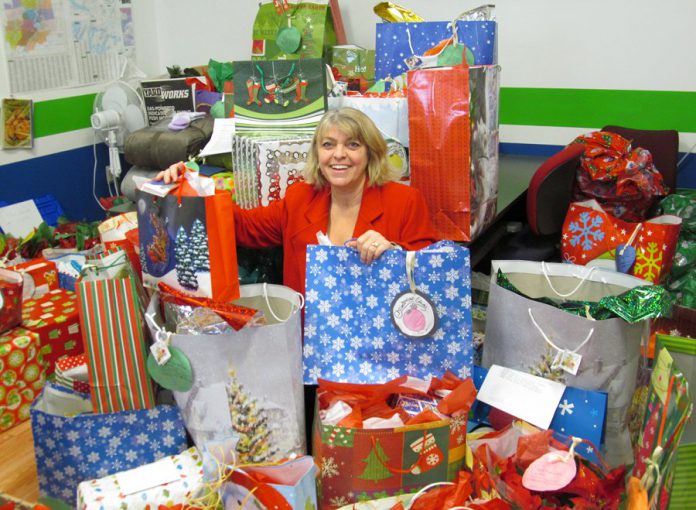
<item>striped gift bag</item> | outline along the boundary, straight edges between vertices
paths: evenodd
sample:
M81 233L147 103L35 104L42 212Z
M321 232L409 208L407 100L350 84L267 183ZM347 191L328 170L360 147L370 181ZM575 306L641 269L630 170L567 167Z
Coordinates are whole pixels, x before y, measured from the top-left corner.
M89 261L76 287L76 292L79 304L80 324L85 351L88 361L90 388L94 410L98 413L111 413L121 411L154 408L155 400L152 384L146 372L146 360L148 348L143 326L141 302L144 305L144 294L123 250L118 249Z

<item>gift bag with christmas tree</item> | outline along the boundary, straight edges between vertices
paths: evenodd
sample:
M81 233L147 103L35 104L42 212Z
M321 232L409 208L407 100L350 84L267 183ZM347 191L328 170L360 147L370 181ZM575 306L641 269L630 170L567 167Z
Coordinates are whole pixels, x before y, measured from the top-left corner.
M326 101L326 71L322 59L303 59L296 60L264 61L235 61L234 80L235 125L237 133L246 132L280 131L291 133L307 133L312 134L319 120L327 108Z
M596 200L571 203L566 216L562 232L561 252L565 261L575 264L603 267L633 275L653 283L658 283L670 272L679 236L682 220L676 215L663 215L638 223L631 223L615 217L604 211Z
M429 391L433 386L424 380L403 376L383 384L361 385L320 380L313 432L313 454L319 469L319 505L322 510L333 510L347 504L416 491L431 483L452 480L463 466L466 449L467 414L475 396L475 389L471 380L458 380L448 397L438 402ZM428 401L433 407L418 411L402 405L400 396L411 398L415 395L423 402Z
M143 281L146 286L154 287L161 281L182 292L223 301L239 297L235 235L232 197L228 192L216 190L213 179L199 176L196 163L188 163L190 170L186 172L183 179L174 186L164 186L148 183L142 185L137 201L141 264L143 271Z
M301 296L287 287L263 284L241 285L241 298L233 303L260 310L264 320L240 329L210 334L204 330L204 324L197 330L188 325L185 332L171 331L169 350L179 359L184 359L189 369L183 373L167 363L158 368L150 367L154 378L164 384L167 378L195 444L202 449L208 441L239 437L237 448L237 461L241 463L256 463L277 460L290 455L305 453L304 401L301 377L301 337L300 320ZM161 328L163 323L158 314L159 299L154 297L147 312L155 321L150 323L153 328Z

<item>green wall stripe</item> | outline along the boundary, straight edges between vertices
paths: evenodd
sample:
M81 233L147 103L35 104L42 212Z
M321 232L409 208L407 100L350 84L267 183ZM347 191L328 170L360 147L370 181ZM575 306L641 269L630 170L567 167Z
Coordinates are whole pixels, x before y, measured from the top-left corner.
M500 108L500 124L559 127L573 127L598 128L608 124L618 124L640 129L676 129L683 132L696 132L696 92L612 90L578 89L526 88L502 87L501 91ZM35 137L52 135L90 127L90 119L95 93L37 102L34 106L35 118Z
M639 129L674 129L684 132L696 132L696 92L572 89L512 88L501 88L500 111L500 124L569 127L601 127L608 124L621 125Z
M63 133L90 127L90 117L92 113L95 94L87 94L85 95L75 96L37 102L34 105L34 137L40 137Z

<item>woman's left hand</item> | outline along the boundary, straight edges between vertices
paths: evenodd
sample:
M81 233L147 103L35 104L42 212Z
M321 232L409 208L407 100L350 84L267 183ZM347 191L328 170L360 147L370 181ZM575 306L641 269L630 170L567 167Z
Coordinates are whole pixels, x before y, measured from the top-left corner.
M392 244L381 234L373 230L368 230L356 239L348 242L346 246L354 248L359 252L361 261L364 263L368 264L376 260L387 250L392 249Z

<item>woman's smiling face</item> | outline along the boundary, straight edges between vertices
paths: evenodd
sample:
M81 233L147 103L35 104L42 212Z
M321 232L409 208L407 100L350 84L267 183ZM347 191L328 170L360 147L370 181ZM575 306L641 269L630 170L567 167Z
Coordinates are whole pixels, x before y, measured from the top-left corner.
M358 140L351 137L336 128L329 128L318 144L318 159L320 171L332 189L353 190L358 187L362 187L367 174L368 156L367 146Z

